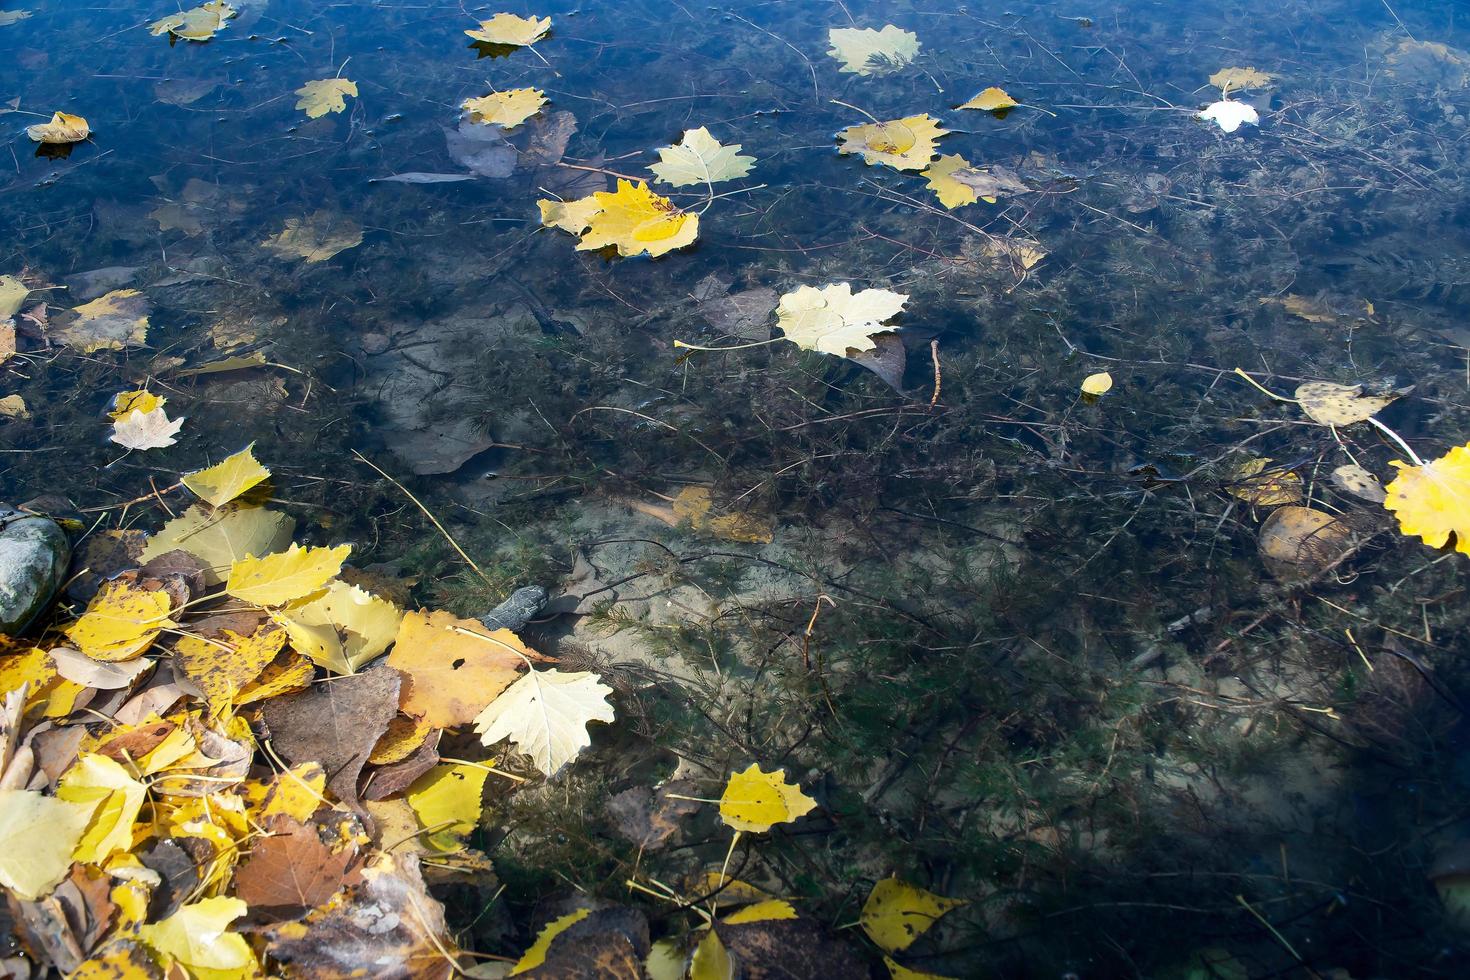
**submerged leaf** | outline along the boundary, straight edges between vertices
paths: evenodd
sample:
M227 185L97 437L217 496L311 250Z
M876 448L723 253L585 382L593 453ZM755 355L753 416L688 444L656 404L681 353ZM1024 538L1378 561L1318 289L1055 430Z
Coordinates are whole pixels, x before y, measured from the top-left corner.
M926 113L896 120L851 126L839 132L838 137L842 144L838 151L844 155L859 153L868 165L887 165L899 170L922 170L934 156L936 140L947 133L938 122Z
M354 81L341 78L330 78L307 82L293 93L299 97L294 108L303 109L309 118L319 118L329 113L341 113L346 107L345 99L347 96L358 97L358 88Z
M152 306L147 297L135 289L122 289L110 292L73 310L74 318L54 333L57 338L84 353L91 353L100 350L118 350L145 344Z
M1253 67L1226 67L1209 76L1209 83L1227 93L1231 90L1237 90L1266 87L1274 81L1276 76L1270 73L1260 71Z
M362 240L362 228L356 222L319 209L308 218L291 218L286 220L284 229L275 236L262 242L263 246L284 256L302 258L311 263L322 262L345 250L359 245Z
M887 878L878 882L871 891L860 914L861 927L877 945L888 953L905 949L946 913L968 903L938 895L895 878Z
M739 155L742 144L725 145L714 139L705 126L685 131L678 145L659 148L661 162L649 168L660 181L677 187L695 184L710 184L742 177L748 174L755 161L755 157Z
M760 833L770 830L776 824L794 821L815 807L817 802L802 792L799 786L786 783L784 768L765 773L753 762L746 770L730 775L719 802L719 811L722 822L736 830Z
M1452 533L1455 537L1455 550L1470 556L1470 444L1453 448L1442 457L1414 467L1402 461L1391 461L1400 472L1385 489L1384 507L1396 515L1402 534L1420 537L1429 547L1444 547Z
M1329 426L1344 426L1367 420L1397 399L1403 392L1392 391L1382 395L1370 395L1365 393L1362 385L1344 385L1328 382L1309 382L1301 385L1295 390L1295 397L1304 413L1315 422Z
M916 57L921 46L917 35L890 24L879 30L867 28L834 28L829 30L830 55L843 63L841 71L866 76L889 74L905 67Z

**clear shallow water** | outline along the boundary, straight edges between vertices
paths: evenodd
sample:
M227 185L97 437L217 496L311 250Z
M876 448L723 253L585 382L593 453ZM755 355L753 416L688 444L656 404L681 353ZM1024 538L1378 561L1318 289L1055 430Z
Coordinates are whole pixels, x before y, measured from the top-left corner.
M957 4L543 5L554 34L531 49L482 58L462 32L492 12L435 4L316 4L251 2L210 44L168 43L140 26L170 11L137 4L42 4L0 32L12 164L0 176L7 272L39 287L115 266L106 286L142 289L153 305L147 347L80 355L33 329L0 378L32 417L0 421L0 497L59 493L84 509L135 499L253 440L310 537L355 541L362 557L418 581L418 599L470 612L496 602L398 494L350 456L356 448L411 484L506 588L529 580L574 588L589 561L606 582L637 573L648 592L619 593L634 624L610 636L580 615L545 623L541 643L623 672L627 722L615 745L639 761L589 777L556 833L523 832L499 855L519 909L554 893L563 864L587 887L620 898L626 854L600 845L599 792L665 771L670 747L714 773L756 758L822 776L830 824L759 852L767 874L835 926L848 922L869 881L892 871L978 903L911 962L940 973L1162 975L1204 948L1228 948L1254 976L1341 967L1357 975L1455 974L1461 948L1427 875L1457 842L1466 799L1456 709L1429 684L1463 690L1463 559L1438 557L1325 483L1344 452L1334 438L1231 376L1239 365L1282 394L1304 378L1418 387L1383 416L1427 456L1466 441L1467 248L1464 203L1470 38L1451 5L1382 3L965 7ZM698 245L652 261L574 252L574 240L535 221L546 190L585 194L609 172L644 176L654 150L699 125L758 159L754 171L702 213ZM800 286L844 281L905 292L903 394L855 365L785 345L689 357L673 339L723 347L769 333L775 296ZM1294 592L1269 575L1255 553L1260 511L1228 492L1248 452L1294 466L1321 501L1358 519L1373 543L1343 573ZM563 163L495 179L416 185L381 180L399 173L463 174L445 142L463 99L526 84L577 120ZM928 111L950 130L938 150L1019 172L1031 191L946 212L922 179L837 155L832 135L868 113L883 120ZM639 512L694 482L775 529L769 546L712 541ZM178 446L126 456L105 442L107 400L145 382L188 419ZM838 72L827 30L892 23L918 33L923 51L911 68L871 79ZM1228 137L1191 116L1218 96L1209 75L1250 65L1279 77L1252 99L1262 122ZM278 257L261 246L287 224L315 215L362 227L362 243L318 264ZM38 156L22 128L58 109L87 117L95 137L61 157ZM294 105L296 87L336 75L358 84L344 112L309 121ZM999 118L953 107L993 83L1027 104ZM1386 479L1393 449L1356 428L1343 434L1353 456ZM189 377L187 369L258 350L276 367ZM101 512L102 526L156 527L163 512L134 506ZM797 646L820 592L840 603L821 615L812 669ZM761 316L736 330L717 314L723 295L741 294ZM1106 368L1116 388L1096 404L1078 399L1081 378ZM89 282L43 295L60 323ZM1237 902L1241 894L1290 941L1290 951Z

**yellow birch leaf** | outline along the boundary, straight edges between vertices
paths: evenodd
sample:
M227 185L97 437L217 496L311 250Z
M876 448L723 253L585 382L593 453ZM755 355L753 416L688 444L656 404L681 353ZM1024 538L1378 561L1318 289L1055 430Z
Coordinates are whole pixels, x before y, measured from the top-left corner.
M131 776L123 766L109 757L94 753L84 755L63 774L57 787L57 799L90 807L92 814L87 828L73 854L75 860L85 863L99 863L115 852L131 850L133 845L133 826L147 794L144 784Z
M993 112L1001 112L1020 105L1002 88L992 86L986 88L966 102L962 104L957 108Z
M534 88L518 88L490 94L486 96L464 100L461 107L470 113L472 121L493 124L507 130L514 128L538 112L547 101L544 92Z
M1083 394L1095 397L1100 396L1111 390L1114 382L1109 372L1097 372L1086 377L1080 385L1080 389Z
M1402 392L1390 392L1380 395L1365 394L1362 385L1344 385L1328 382L1309 382L1301 385L1295 390L1295 397L1304 413L1314 421L1326 426L1344 426L1367 420L1397 399Z
M766 900L743 908L724 918L722 922L729 925L775 920L794 919L799 918L796 910L789 902L782 900Z
M533 944L523 954L510 971L511 976L528 971L543 964L551 943L556 937L576 923L591 915L591 910L583 908L558 918L547 924L539 933Z
M30 289L19 279L11 275L2 275L0 279L0 319L8 319L20 310L29 295Z
M159 976L159 970L152 957L144 946L132 939L120 938L109 941L68 975L68 980L152 980ZM116 933L126 932L113 922ZM118 886L114 891L121 891L125 886Z
M264 669L259 678L243 687L234 699L235 706L239 706L307 689L315 676L316 666L310 659L289 650L278 657Z
M167 523L148 539L138 560L145 563L172 550L183 550L204 562L206 584L217 585L224 581L224 574L235 561L249 555L271 554L288 545L295 525L294 517L257 506L249 506L236 502L212 510L201 504L193 504L182 514Z
M434 727L427 719L400 711L389 723L383 734L374 745L368 760L372 765L387 765L401 761L409 756L422 745Z
M709 929L699 942L691 958L690 970L689 974L690 980L732 980L735 976L734 964L729 953L713 929Z
M946 913L968 903L934 894L893 877L877 882L866 900L860 916L861 927L877 945L889 953L905 949Z
M357 83L342 77L309 81L294 92L299 98L294 108L303 109L310 118L319 118L329 113L341 113L346 107L345 96L358 97Z
M258 678L284 646L287 632L270 622L261 626L249 636L243 636L231 630L223 630L219 639L211 639L190 635L180 636L175 645L176 662L186 676L203 691L211 717L228 714L236 698L244 687Z
M87 827L93 807L46 796L32 790L0 790L0 883L20 899L32 902L47 893L64 879L70 871L74 853Z
M146 296L134 289L113 290L95 300L73 309L74 318L54 331L54 337L86 354L101 350L119 350L146 344L151 304Z
M167 399L145 390L132 390L118 393L114 396L113 407L109 412L109 417L115 420L126 419L135 409L146 414L164 406Z
M270 477L270 471L256 460L253 454L254 442L211 467L184 475L182 481L184 485L202 499L216 507L224 505Z
M899 170L923 170L934 156L936 140L947 133L938 122L926 113L895 120L852 126L839 132L838 137L841 142L838 152L844 155L860 154L868 165L886 165Z
M259 606L278 606L303 598L320 590L341 572L341 565L351 551L351 545L341 545L335 548L321 547L302 547L294 542L287 551L258 557L248 556L233 562L225 586L225 591L231 596Z
M417 816L421 827L429 832L423 836L432 849L442 852L460 851L465 846L463 838L478 826L482 809L481 797L487 774L485 765L439 764L412 783L406 793L406 798Z
M593 216L603 209L595 195L569 201L556 201L543 199L537 202L543 226L557 228L579 236L590 224Z
M176 626L169 618L171 599L163 590L147 590L121 580L113 580L104 583L79 619L67 627L64 632L80 652L96 660L111 662L131 660L147 650L163 629Z
M229 924L249 911L247 904L238 898L219 896L205 899L181 907L166 919L141 926L138 931L139 939L160 956L171 958L200 980L240 980L261 976L261 969L253 951L243 936L228 930Z
M973 188L955 179L953 175L956 171L969 169L972 165L958 154L940 155L921 175L928 180L928 185L936 194L944 206L948 209L974 203L979 199ZM993 204L994 198L989 199Z
M48 144L65 144L77 142L87 139L91 132L87 121L84 117L56 111L49 123L27 126L27 134L34 142Z
M477 29L465 29L465 34L475 41L490 44L516 46L528 46L545 37L551 26L551 18L526 18L510 13L497 13L492 18L482 21Z
M767 773L761 770L758 764L753 763L744 772L732 773L722 794L719 805L720 817L725 824L737 830L759 833L768 831L774 825L793 821L816 807L816 801L805 795L798 786L786 783L784 768Z
M698 235L699 215L681 211L668 199L652 192L643 181L636 185L620 178L617 191L593 193L600 210L590 216L587 229L576 249L589 250L615 245L620 256L632 256L646 253L654 257L693 243Z
M272 613L273 617L289 634L294 648L325 669L344 674L353 673L358 667L382 653L393 641L403 615L399 607L354 585L336 580L329 583L324 594L294 602Z
M1390 462L1400 472L1385 489L1384 507L1396 515L1402 534L1420 537L1429 547L1442 548L1453 532L1456 551L1470 556L1470 443L1453 448L1443 456L1418 466L1399 461Z

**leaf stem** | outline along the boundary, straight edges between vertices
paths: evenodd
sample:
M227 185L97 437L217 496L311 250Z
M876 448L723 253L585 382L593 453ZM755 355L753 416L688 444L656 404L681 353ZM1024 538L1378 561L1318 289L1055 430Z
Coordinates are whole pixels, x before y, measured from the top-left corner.
M776 337L768 340L726 347L710 347L691 344L677 339L673 341L673 347L710 352L718 352L731 351L756 347L778 342L785 339L785 337Z
M1390 438L1405 451L1416 466L1421 466L1425 465L1423 461L1409 445L1396 432L1373 416L1369 416L1366 420Z

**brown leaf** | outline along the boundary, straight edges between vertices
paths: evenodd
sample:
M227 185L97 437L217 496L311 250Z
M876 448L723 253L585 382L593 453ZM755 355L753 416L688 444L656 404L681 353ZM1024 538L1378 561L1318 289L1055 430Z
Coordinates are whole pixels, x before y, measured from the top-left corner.
M351 846L335 852L322 842L315 826L301 823L285 815L277 815L267 825L270 835L259 839L235 874L235 895L247 903L258 916L270 921L277 921L326 903L342 886L345 872L356 855L356 848Z
M439 761L438 744L443 731L436 729L431 731L419 746L408 756L398 761L375 767L361 795L367 800L381 800L408 787L412 782L435 766Z
M866 970L848 946L827 937L815 922L799 918L755 921L733 925L721 922L715 927L719 937L740 967L742 980L827 980L832 977L858 977L868 975Z
M336 798L361 812L356 783L372 749L396 713L400 687L400 675L390 667L380 666L352 675L335 678L315 685L303 692L268 699L261 710L275 749L292 764L319 761L328 775L327 788Z
M459 619L443 611L405 613L387 663L406 677L401 706L406 713L421 716L434 727L446 728L467 724L515 680L525 661L515 651L530 653L509 630L490 631L477 621ZM488 638L465 635L460 629Z
M662 847L679 828L678 818L698 811L700 804L690 800L669 798L670 793L683 796L694 795L695 786L691 780L674 780L654 790L644 786L636 786L615 795L608 800L606 808L617 832L632 843L646 850L656 850Z
M554 937L546 950L545 959L539 966L515 975L533 980L640 980L646 976L642 964L650 949L649 927L646 917L636 910L618 906L596 911L573 923Z

